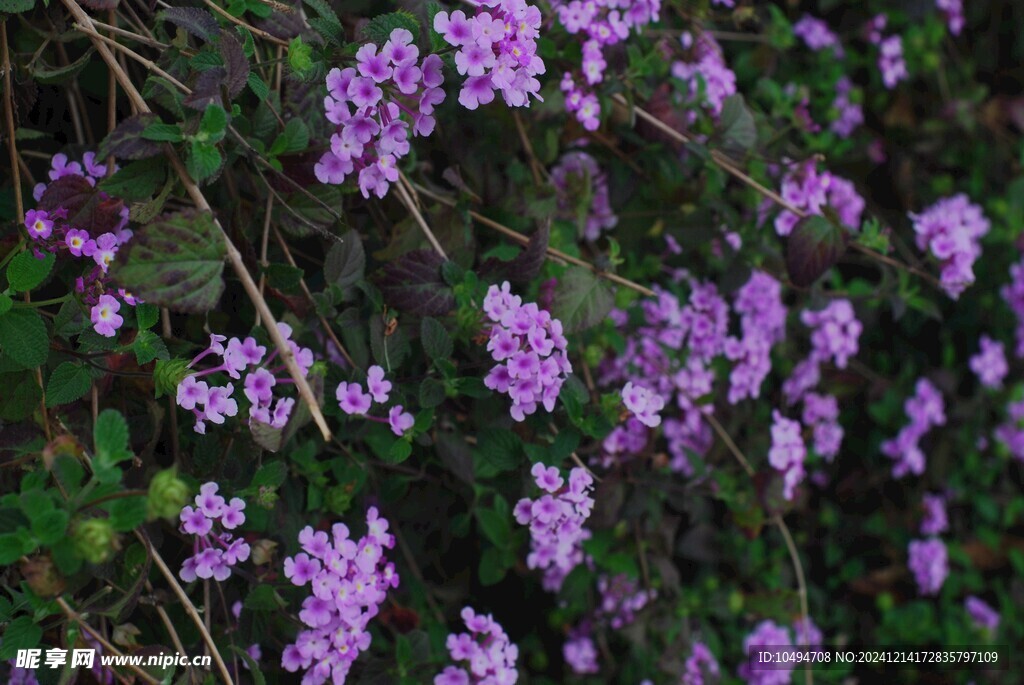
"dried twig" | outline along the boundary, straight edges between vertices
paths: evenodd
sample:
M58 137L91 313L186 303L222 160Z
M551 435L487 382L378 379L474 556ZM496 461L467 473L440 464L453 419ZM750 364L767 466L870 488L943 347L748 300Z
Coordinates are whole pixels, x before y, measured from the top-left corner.
M70 621L75 623L101 645L110 654L116 656L124 656L122 652L115 647L93 628L60 596L54 600ZM138 666L126 660L123 665L143 681L152 685L160 685L160 681Z
M430 228L416 204L400 181L392 185L396 189L400 200L412 215L414 219L424 233L428 241L436 252L444 259L448 259L447 255Z

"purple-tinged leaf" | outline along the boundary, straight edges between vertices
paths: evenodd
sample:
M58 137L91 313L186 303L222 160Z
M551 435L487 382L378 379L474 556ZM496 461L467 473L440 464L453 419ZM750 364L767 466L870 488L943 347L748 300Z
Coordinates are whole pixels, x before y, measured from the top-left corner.
M813 215L802 219L794 228L788 239L786 250L786 267L791 280L797 287L807 287L812 284L837 262L845 251L848 235L843 228L820 215Z
M113 156L120 160L139 160L161 155L162 147L159 142L143 138L141 134L149 125L160 121L158 116L152 113L145 113L132 116L122 121L104 138L99 147L97 154L100 159Z
M118 283L151 304L186 313L203 313L215 307L224 288L223 273L225 249L223 238L208 213L191 210L161 217L137 230L131 241L120 251L111 267L111 274Z
M523 251L509 261L503 261L493 257L488 259L481 264L479 270L480 275L486 280L500 282L506 280L516 284L527 283L537 277L546 259L550 235L550 220L545 220L531 237Z
M195 37L207 42L215 40L218 34L219 26L213 15L207 10L196 7L173 7L161 11L157 16L157 20L165 20L184 30Z
M422 316L443 316L454 308L455 301L453 292L443 279L441 273L441 267L445 260L431 249L414 250L384 266L376 280L386 303L390 306L406 313Z
M224 106L221 90L221 86L226 82L228 76L226 68L217 66L201 72L196 79L192 87L192 93L185 97L184 104L193 109L202 111L212 104Z
M246 85L250 71L250 65L244 53L243 46L230 31L222 30L219 44L220 54L223 60L226 74L224 83L228 90L229 96L233 98L239 94Z
M95 236L112 231L121 222L121 212L125 204L121 199L103 196L82 176L64 176L49 184L39 202L39 208L51 212L62 208L67 211L67 223L84 230Z

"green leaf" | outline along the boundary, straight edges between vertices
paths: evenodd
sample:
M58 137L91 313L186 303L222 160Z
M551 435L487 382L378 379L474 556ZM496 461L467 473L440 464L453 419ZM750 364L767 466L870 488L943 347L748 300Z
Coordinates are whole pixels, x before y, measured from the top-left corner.
M18 532L0 535L0 565L9 565L15 562L22 556L33 552L36 546L34 541L26 529L21 528Z
M500 550L495 547L489 547L482 552L478 571L481 584L485 586L493 585L499 582L505 577L507 570L502 562Z
M195 181L200 182L214 175L220 169L223 159L216 145L195 139L191 145L186 167Z
M46 361L49 350L49 340L45 324L38 312L33 309L15 309L0 317L0 351L25 368L30 369L38 367Z
M488 539L494 544L499 547L504 547L508 544L511 533L511 527L508 517L493 509L477 508L476 515L481 530Z
M257 97L262 100L268 98L270 91L269 86L264 82L256 72L252 71L248 75L247 80L248 86Z
M428 377L421 382L419 389L419 397L420 403L423 408L430 408L438 406L445 400L446 392L444 384L436 379Z
M275 611L286 606L286 602L281 597L275 590L272 585L258 585L249 592L244 601L243 606L247 609L255 611Z
M33 518L31 529L32 533L41 545L53 545L64 536L69 522L69 515L67 511L60 509L53 509Z
M52 372L47 383L45 396L47 407L52 407L76 401L88 393L92 385L92 376L88 367L84 364L72 362L63 362Z
M141 330L149 329L156 324L159 318L159 308L147 303L138 303L135 308L135 312L137 323L137 327Z
M35 0L0 0L0 13L9 14L15 14L31 10L35 5Z
M132 454L129 449L129 433L127 423L122 415L117 410L107 409L100 413L96 420L94 430L94 440L97 460L105 464L113 464L131 458Z
M551 308L552 316L561 320L566 332L578 332L594 326L605 318L614 304L614 297L606 285L589 270L578 267L571 267L559 281Z
M0 293L0 316L6 314L13 306L13 300L9 296L4 293Z
M283 131L275 139L270 148L269 155L274 156L302 151L306 149L309 143L309 132L307 126L301 119L294 117L287 122Z
M147 496L137 496L120 498L113 501L107 508L110 515L108 519L115 530L121 532L127 532L134 529L145 521L147 513Z
M388 41L393 30L397 28L403 28L411 32L413 36L413 42L415 42L419 32L420 26L419 22L414 15L407 11L401 10L375 17L364 26L362 33L367 40L382 46Z
M412 447L409 441L403 438L399 438L393 443L388 452L387 459L387 463L401 463L408 459L412 451Z
M283 485L287 477L288 469L284 461L274 461L265 464L256 471L250 484L250 487L271 487L275 488Z
M262 666L244 649L237 645L231 645L231 649L242 659L248 668L248 672L252 679L253 685L266 685L265 677L262 672Z
M226 110L218 104L212 104L207 106L200 121L199 131L199 135L204 141L213 143L218 142L225 137L228 120L228 116Z
M56 257L55 253L48 253L44 259L38 259L31 250L26 250L15 256L10 262L7 268L7 278L11 288L16 291L23 292L31 290L39 285L50 273L54 265Z
M162 159L147 159L133 162L118 170L114 175L104 179L100 183L100 188L111 195L130 201L140 201L150 199L164 183L166 178L166 167Z
M224 240L209 213L191 210L165 216L137 230L132 240L127 244L111 267L111 273L116 281L151 304L187 313L201 313L214 309L224 287L222 275L225 250Z
M721 128L722 148L728 151L745 152L749 150L756 144L757 138L756 126L752 114L746 105L742 95L735 94L725 99L723 103L719 123Z
M147 330L140 330L137 335L131 346L134 352L139 366L144 365L156 359L167 360L170 356L163 340L157 335L151 331Z
M432 360L445 359L450 358L454 350L454 346L451 337L443 325L435 319L427 317L422 320L421 327L421 341L425 351Z
M349 230L342 236L341 241L333 244L327 254L324 266L324 276L325 280L343 289L353 285L364 278L366 259L365 252L360 238L357 232L353 230Z
M4 390L0 395L0 419L11 421L19 421L31 415L40 402L42 391L34 374L27 371L0 375L0 385ZM0 321L7 318L3 316Z
M489 478L501 473L515 469L521 462L521 440L511 430L496 428L489 428L482 432L476 445L473 450L474 470L478 478Z
M179 126L175 124L167 124L160 122L155 122L146 126L142 131L141 136L146 139L161 142L169 142L176 143L183 141L183 135Z
M312 46L304 43L299 35L290 41L288 51L288 63L292 70L301 78L309 75L313 68L313 62L312 57L313 51Z
M0 660L10 660L16 657L18 650L25 649L31 649L37 647L43 635L42 627L30 616L20 616L12 621L6 628L3 634L3 641L0 647Z

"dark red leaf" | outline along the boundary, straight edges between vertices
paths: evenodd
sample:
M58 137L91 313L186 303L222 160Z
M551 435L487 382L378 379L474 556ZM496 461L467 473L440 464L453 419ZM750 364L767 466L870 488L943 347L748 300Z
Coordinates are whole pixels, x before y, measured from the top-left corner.
M846 248L847 232L841 227L831 222L823 216L813 215L801 220L794 228L788 239L786 251L786 265L791 280L797 287L809 287L839 260Z
M479 270L480 275L489 281L502 281L507 280L513 283L527 283L537 277L546 259L550 233L550 220L545 220L531 237L524 250L511 260L503 261L493 257L488 259L481 264Z
M384 266L376 280L385 300L389 306L407 313L423 316L443 316L455 307L454 293L442 278L441 267L445 260L432 250L422 249L407 253L396 260Z

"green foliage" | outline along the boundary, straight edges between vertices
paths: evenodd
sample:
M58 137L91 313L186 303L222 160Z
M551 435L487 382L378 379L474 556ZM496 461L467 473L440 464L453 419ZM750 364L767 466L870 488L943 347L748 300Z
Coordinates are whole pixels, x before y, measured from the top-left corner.
M8 265L6 274L9 285L12 290L20 292L30 291L40 285L52 270L57 257L51 253L46 255L44 259L38 259L30 250L22 252L13 258Z
M34 309L13 309L0 316L0 352L17 364L24 368L31 369L39 366L45 362L48 356L49 338L46 327L41 316Z

